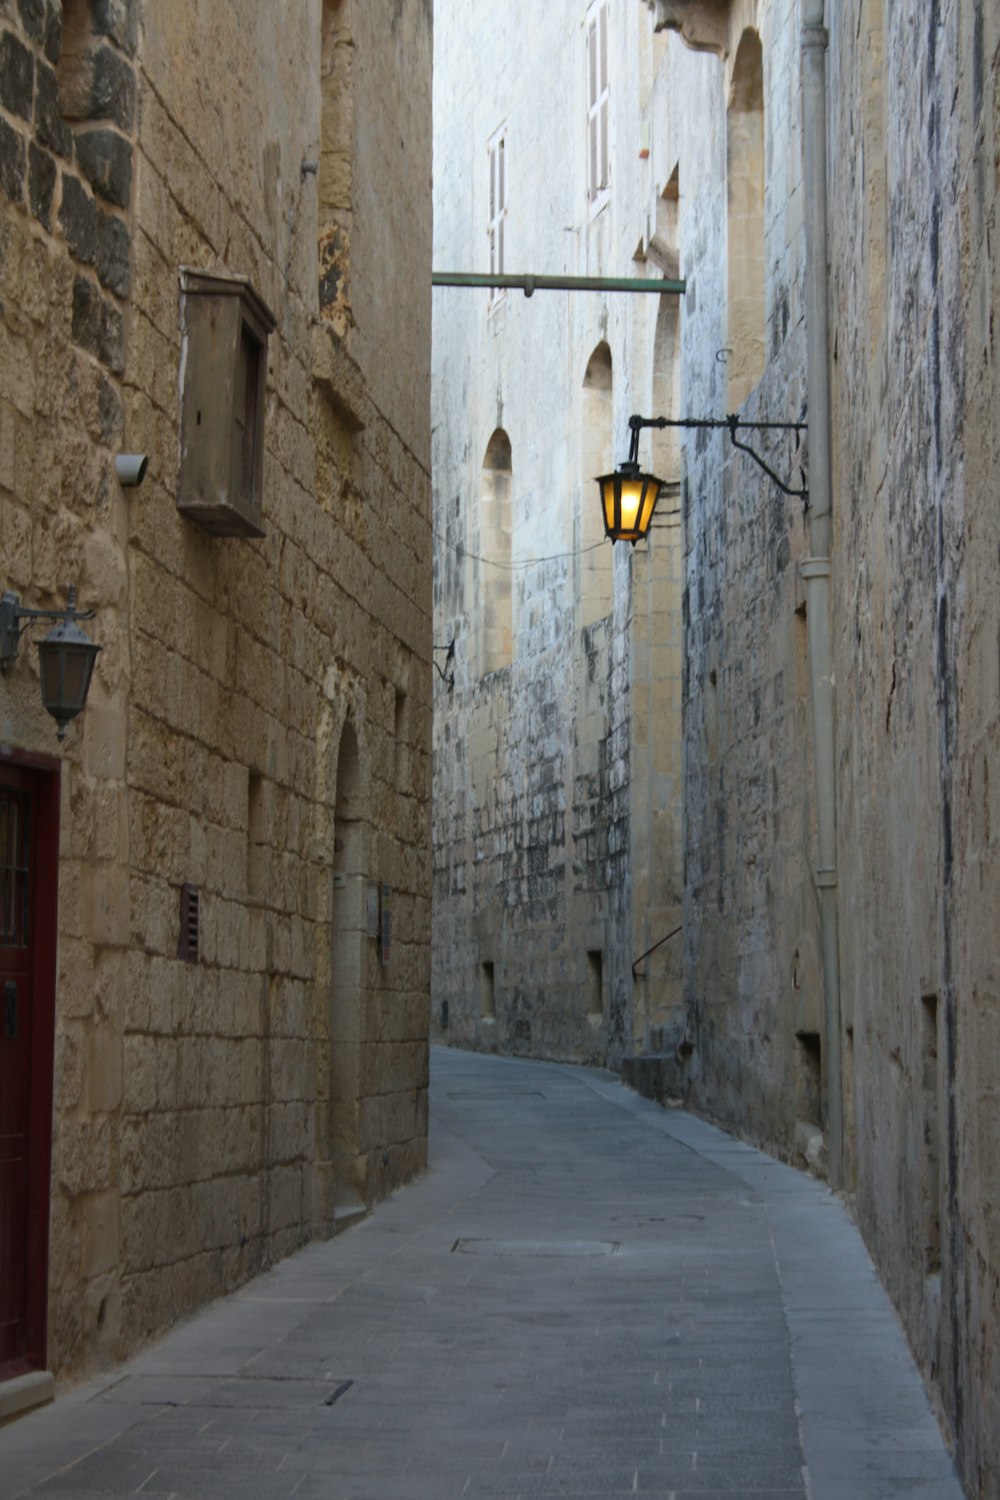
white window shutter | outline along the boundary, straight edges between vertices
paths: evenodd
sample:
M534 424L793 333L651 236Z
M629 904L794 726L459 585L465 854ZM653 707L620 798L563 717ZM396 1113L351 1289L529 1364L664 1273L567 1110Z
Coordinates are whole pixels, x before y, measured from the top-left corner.
M598 175L599 145L599 120L597 111L593 111L590 117L589 124L589 143L588 156L589 196L592 200L598 193L600 186Z
M503 275L505 268L505 223L507 203L506 137L505 128L501 127L488 144L489 168L489 213L488 222L489 268L490 275ZM502 289L491 288L490 295L491 305L504 296Z
M587 19L588 116L588 195L591 202L599 198L610 183L609 112L609 25L607 0L595 0Z

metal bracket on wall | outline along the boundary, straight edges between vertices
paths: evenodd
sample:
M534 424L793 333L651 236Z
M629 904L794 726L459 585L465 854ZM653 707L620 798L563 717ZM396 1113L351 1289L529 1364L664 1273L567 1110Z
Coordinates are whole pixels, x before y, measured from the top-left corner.
M636 973L638 965L664 944L683 931L683 924L674 928L633 962L632 967L633 981L648 977L648 975Z
M784 494L808 501L808 486L804 469L800 466L801 486L797 488L787 485L775 472L761 455L737 436L737 431L793 431L797 434L808 431L807 422L760 422L746 421L733 414L723 418L686 418L672 419L664 417L646 418L636 415L629 417L633 445L637 443L639 431L644 428L727 429L734 446L752 457Z
M433 664L439 675L446 685L450 694L453 690L455 683L455 674L453 664L455 655L456 637L447 646L441 645L435 645L431 648L433 652L444 650L447 652L444 669L432 656Z

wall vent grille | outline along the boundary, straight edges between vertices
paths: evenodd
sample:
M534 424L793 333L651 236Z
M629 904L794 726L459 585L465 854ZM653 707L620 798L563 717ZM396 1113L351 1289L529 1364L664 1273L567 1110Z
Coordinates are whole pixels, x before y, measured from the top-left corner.
M199 958L200 920L200 893L197 887L186 882L181 888L180 899L180 925L178 947L178 958L188 963L197 963Z

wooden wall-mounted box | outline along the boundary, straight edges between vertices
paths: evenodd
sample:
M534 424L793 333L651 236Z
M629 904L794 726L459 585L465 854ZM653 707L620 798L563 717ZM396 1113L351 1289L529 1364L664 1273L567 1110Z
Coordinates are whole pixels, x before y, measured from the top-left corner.
M180 374L181 430L177 509L209 532L224 536L263 537L263 493L264 415L268 337L276 325L276 319L245 277L182 267L180 319L182 340Z

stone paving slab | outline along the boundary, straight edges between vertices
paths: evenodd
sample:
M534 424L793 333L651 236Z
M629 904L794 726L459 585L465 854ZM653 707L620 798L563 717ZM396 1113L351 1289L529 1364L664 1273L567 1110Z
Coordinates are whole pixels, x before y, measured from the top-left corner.
M436 1050L433 1056L431 1166L425 1175L336 1239L307 1249L186 1323L125 1367L59 1396L56 1403L0 1430L0 1499L105 1500L136 1494L155 1500L408 1500L653 1497L704 1500L961 1500L961 1490L894 1315L845 1208L821 1185L685 1114L661 1110L602 1072Z

